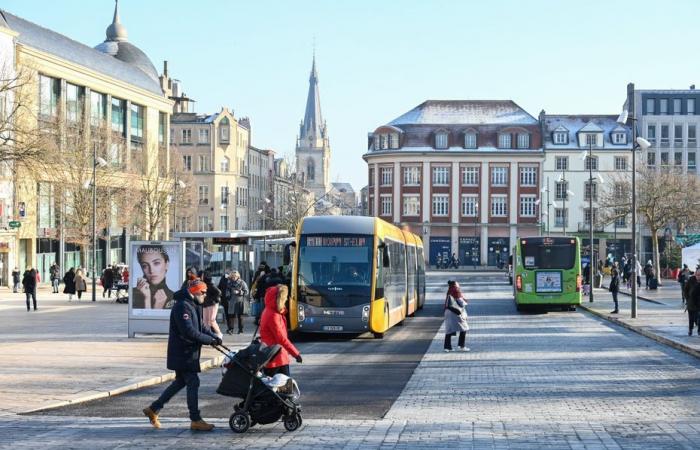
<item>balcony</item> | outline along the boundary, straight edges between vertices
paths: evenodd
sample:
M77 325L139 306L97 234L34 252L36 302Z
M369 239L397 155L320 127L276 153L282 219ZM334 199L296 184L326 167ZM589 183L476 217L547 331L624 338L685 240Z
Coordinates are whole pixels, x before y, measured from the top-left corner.
M590 223L586 222L578 222L578 232L589 232L590 230ZM595 223L593 229L594 232L603 232L604 228L603 224L599 224Z

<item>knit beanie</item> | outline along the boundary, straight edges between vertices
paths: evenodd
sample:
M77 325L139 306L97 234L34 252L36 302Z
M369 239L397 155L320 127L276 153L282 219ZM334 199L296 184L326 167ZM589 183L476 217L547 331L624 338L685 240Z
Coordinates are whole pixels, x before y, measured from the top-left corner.
M207 285L199 279L196 279L190 282L189 283L188 288L188 292L192 295L202 293L207 291Z

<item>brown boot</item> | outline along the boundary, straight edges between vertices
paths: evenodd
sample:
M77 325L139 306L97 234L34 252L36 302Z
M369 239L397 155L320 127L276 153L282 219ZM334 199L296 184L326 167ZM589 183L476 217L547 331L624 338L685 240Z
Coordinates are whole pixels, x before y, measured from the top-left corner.
M154 428L158 428L157 429L161 427L161 425L159 421L158 414L150 407L146 407L148 408L143 409L143 413L149 418L150 422Z
M191 430L200 431L211 431L213 430L215 426L206 422L203 420L200 420L196 421L192 421L191 424Z

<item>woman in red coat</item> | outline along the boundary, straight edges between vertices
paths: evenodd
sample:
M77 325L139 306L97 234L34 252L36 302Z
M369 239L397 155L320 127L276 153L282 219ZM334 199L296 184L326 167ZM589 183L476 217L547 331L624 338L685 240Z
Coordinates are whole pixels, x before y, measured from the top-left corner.
M272 286L267 289L264 297L265 307L260 320L260 336L263 343L269 346L277 344L283 346L279 352L266 366L264 371L267 376L271 376L280 373L290 376L289 365L289 355L295 358L298 363L302 363L302 358L298 350L289 340L287 334L287 325L285 316L288 293L288 286L280 285Z

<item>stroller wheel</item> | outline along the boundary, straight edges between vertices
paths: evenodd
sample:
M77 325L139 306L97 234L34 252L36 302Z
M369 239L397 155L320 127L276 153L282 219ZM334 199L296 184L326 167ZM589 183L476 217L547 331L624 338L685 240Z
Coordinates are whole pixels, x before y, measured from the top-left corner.
M291 432L297 430L302 424L302 419L301 414L295 413L291 415L284 417L284 426L286 430Z
M247 412L243 411L235 411L230 417L229 421L229 425L232 431L236 433L244 433L250 428L251 424L251 420L250 416Z

